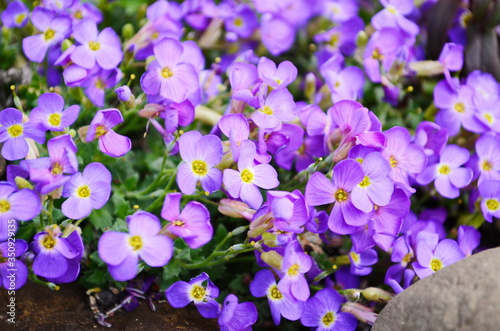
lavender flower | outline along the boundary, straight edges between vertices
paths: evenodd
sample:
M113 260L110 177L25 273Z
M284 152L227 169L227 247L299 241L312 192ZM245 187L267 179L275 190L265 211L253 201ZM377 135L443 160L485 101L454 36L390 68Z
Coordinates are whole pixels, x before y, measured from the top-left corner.
M452 199L459 196L459 189L468 185L472 179L473 173L471 169L467 168L461 168L460 166L467 162L470 156L469 151L464 148L454 145L448 145L443 150L440 157L439 163L431 165L426 168L418 175L417 180L421 185L425 185L435 180L435 186L438 192L443 196Z
M286 88L282 89L274 90L265 98L261 94L260 103L260 108L252 114L252 119L259 128L268 129L276 128L283 122L289 122L293 120L295 116L294 111L295 107L295 103L291 94ZM262 90L260 93L265 93Z
M276 89L280 89L285 87L294 82L297 76L297 69L294 64L289 61L285 61L280 63L277 68L276 65L273 61L265 57L262 57L259 62L258 67L258 71L259 77L263 82L272 87Z
M483 181L479 186L479 193L482 198L481 205L481 209L483 213L484 217L488 222L492 222L492 216L500 218L500 181L494 180L490 181Z
M141 211L127 217L129 233L124 233L112 231L105 232L101 237L98 244L98 249L99 255L104 262L108 264L108 269L112 277L118 281L124 281L129 280L135 277L138 271L138 267L139 257L148 265L152 267L161 267L167 264L173 253L173 244L171 239L162 235L158 235L161 228L161 224L157 217L147 212Z
M111 173L100 163L97 162L87 165L83 172L74 174L64 186L62 195L69 198L61 205L62 212L65 216L72 219L79 219L87 217L93 209L100 209L108 201L111 190Z
M161 216L165 219L171 222L168 227L168 231L174 235L183 238L190 247L194 249L201 247L212 239L213 229L210 220L210 214L206 207L198 202L190 201L180 213L180 201L182 197L182 193L172 193L165 196L164 204L162 209Z
M482 135L476 142L475 147L476 153L472 156L467 164L474 172L473 180L478 178L478 185L485 181L500 180L500 138L492 135Z
M18 160L24 158L28 154L29 148L26 138L30 138L41 144L45 141L45 133L32 126L30 122L26 123L23 123L23 116L22 112L14 108L7 108L0 112L0 142L4 142L2 149L2 156L8 160Z
M85 18L75 25L73 31L74 38L82 45L77 46L71 54L71 60L76 64L87 69L92 69L96 63L102 68L108 70L113 69L121 62L123 55L119 38L111 27L107 27L100 33L98 33L96 22L90 18Z
M242 142L240 150L241 154L238 161L238 171L231 169L225 169L223 175L223 182L230 195L235 198L241 198L242 201L247 203L252 208L257 209L261 206L263 199L258 187L266 189L271 189L277 187L279 183L276 170L269 164L261 164L255 165L254 161L256 154L256 149L255 144L251 141L247 140Z
M339 312L344 298L334 290L329 288L325 288L317 292L315 296L308 299L304 312L301 317L301 322L304 326L311 327L317 327L317 330L339 331L342 330L355 330L357 325L357 321L355 317L348 313Z
M458 231L458 243L461 250L465 255L465 257L471 256L475 248L479 247L481 236L480 232L472 226L464 225L460 225Z
M41 34L30 36L23 39L23 51L30 61L39 63L43 61L46 53L49 47L56 44L64 39L69 34L71 26L71 19L66 14L58 15L53 11L37 6L33 11L31 15L31 21L36 28L42 32Z
M86 141L89 142L98 139L99 141L99 149L106 154L113 157L120 157L126 154L131 149L131 142L129 138L118 134L112 130L113 127L123 122L123 117L120 111L114 107L109 109L99 110L94 117L87 132Z
M221 161L222 155L222 144L219 138L213 135L202 136L198 131L191 131L183 134L179 140L179 149L181 157L184 162L179 165L177 177L177 182L180 189L184 194L194 194L197 182L200 181L204 190L211 193L219 189L222 182L222 175L219 169L214 168Z
M223 133L230 139L230 145L234 160L236 163L239 159L241 145L243 141L248 139L250 134L250 128L247 120L243 114L228 114L220 119L218 126Z
M304 302L297 300L289 293L280 291L275 280L273 273L269 270L261 270L255 274L254 278L250 284L250 291L253 296L258 297L266 296L268 300L273 320L275 325L279 325L282 316L289 320L294 321L300 318L304 309Z
M310 295L310 291L304 274L310 270L312 265L312 261L311 257L302 251L297 241L291 241L286 247L281 270L283 275L278 284L278 289L283 293L289 293L296 299L300 301L306 301Z
M238 298L233 294L229 294L224 301L222 309L218 319L218 323L221 331L252 331L252 325L258 320L258 313L254 304L250 302L238 303Z
M8 28L20 28L25 26L28 20L29 12L28 8L26 6L22 1L16 0L9 3L6 9L2 12L1 16L1 20L4 26Z
M71 72L65 75L65 81L76 86L81 86L85 88L85 94L93 104L99 107L103 107L105 102L105 90L114 87L120 80L122 76L122 72L118 69L105 70L95 66L92 70L88 71L81 67L75 68L76 65L72 65L66 69L65 72L70 68L72 68Z
M38 107L33 108L30 114L30 122L37 126L42 130L60 131L64 131L66 127L68 127L76 121L81 107L77 105L73 105L63 110L64 106L64 99L59 94L53 93L45 93L40 96L38 100Z
M0 223L4 224L11 219L23 221L27 221L37 216L41 211L41 205L40 200L37 194L31 190L26 188L17 191L15 186L7 182L0 182Z
M27 251L28 247L27 243L21 239L17 239L3 242L0 243L0 288L2 287L9 290L17 290L24 286L28 277L28 269L24 263L16 258L18 258Z
M370 274L372 270L371 266L378 262L377 252L373 249L368 249L359 253L353 250L349 253L349 257L351 264L350 270L352 274L363 276Z
M258 19L255 12L247 5L241 4L234 9L234 14L228 17L225 21L225 26L227 31L236 33L239 37L243 38L247 38L251 36L253 32L258 26Z
M460 249L456 241L449 239L445 239L441 241L436 246L427 241L422 239L417 241L416 250L418 262L414 262L413 267L418 277L422 279L440 270L445 267L454 263L464 258L464 254Z
M75 229L65 238L66 242L77 254L73 258L67 259L67 264L68 266L66 272L60 276L55 278L45 277L49 282L58 283L69 283L75 281L78 277L80 270L80 263L84 252L84 248L83 241L79 233L79 229Z
M217 298L219 294L219 290L210 280L208 275L203 272L199 276L192 278L189 282L179 281L171 285L165 292L166 297L170 305L175 308L182 308L186 306L191 302L193 302L202 316L206 318L215 318L220 314L221 308L214 298Z

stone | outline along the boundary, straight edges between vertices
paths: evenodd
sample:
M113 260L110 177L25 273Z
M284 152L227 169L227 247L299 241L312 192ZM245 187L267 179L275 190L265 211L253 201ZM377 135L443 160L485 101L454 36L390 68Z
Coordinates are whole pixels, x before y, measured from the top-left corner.
M373 331L420 330L430 330L434 331L447 330L499 330L500 323L500 248L494 248L478 253L445 268L426 278L420 280L393 298L381 312L373 327Z

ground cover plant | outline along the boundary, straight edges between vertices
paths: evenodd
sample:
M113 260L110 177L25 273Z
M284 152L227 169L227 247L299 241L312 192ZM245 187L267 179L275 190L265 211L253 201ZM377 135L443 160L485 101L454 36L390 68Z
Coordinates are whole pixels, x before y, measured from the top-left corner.
M500 64L499 47L500 1L492 0L265 0L109 1L45 0L26 3L18 0L0 3L2 28L0 51L0 127L2 177L0 184L0 284L5 290L18 290L29 280L56 289L75 281L95 293L111 286L126 294L110 311L95 309L96 322L110 327L113 312L166 299L176 309L194 303L202 317L216 319L222 330L242 330L273 325L291 329L303 326L326 330L352 330L374 323L385 302L418 281L470 255L498 244L498 240L481 240L481 233L491 231L500 214Z

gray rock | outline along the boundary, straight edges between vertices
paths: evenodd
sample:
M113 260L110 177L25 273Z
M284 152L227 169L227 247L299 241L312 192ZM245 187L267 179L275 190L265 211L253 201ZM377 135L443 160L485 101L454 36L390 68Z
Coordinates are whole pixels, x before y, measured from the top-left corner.
M434 331L447 330L500 330L500 248L495 248L474 255L447 267L426 278L419 281L392 299L381 312L372 330L376 331L397 330L430 330Z

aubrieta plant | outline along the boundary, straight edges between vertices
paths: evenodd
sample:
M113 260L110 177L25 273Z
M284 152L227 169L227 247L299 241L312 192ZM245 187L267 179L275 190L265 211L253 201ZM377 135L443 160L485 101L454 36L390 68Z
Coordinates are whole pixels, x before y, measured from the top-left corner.
M221 330L247 330L274 324L289 328L311 327L320 330L356 330L358 323L373 324L384 303L419 280L494 244L481 241L481 232L492 231L500 215L500 65L498 43L500 1L489 0L443 2L430 0L290 0L82 1L78 0L25 2L17 0L0 3L2 29L0 45L0 127L1 157L5 163L0 184L0 286L9 289L8 269L16 266L15 290L30 281L56 289L74 281L87 288L126 288L130 300L118 306L131 311L141 303L166 298L172 307L181 308L194 303L202 317L215 319ZM104 326L111 313L99 313L95 319Z

